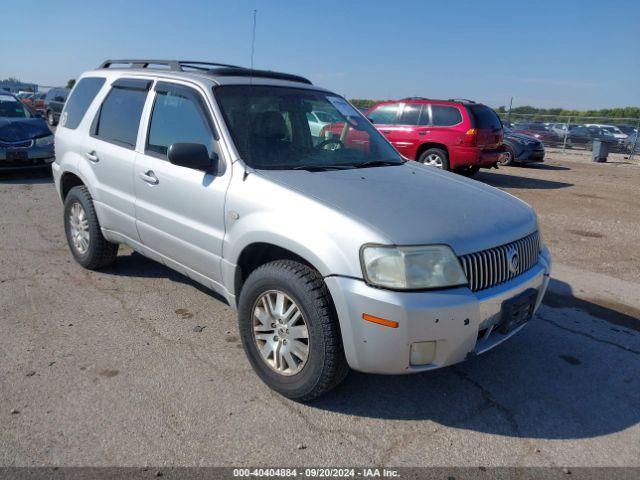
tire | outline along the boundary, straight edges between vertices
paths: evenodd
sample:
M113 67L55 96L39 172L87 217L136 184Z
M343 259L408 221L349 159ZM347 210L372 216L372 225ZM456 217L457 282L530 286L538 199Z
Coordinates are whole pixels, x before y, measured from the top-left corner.
M345 357L336 313L327 288L320 274L306 265L290 260L278 260L263 265L250 274L240 293L238 314L240 335L245 352L255 372L267 386L286 397L302 401L309 401L327 392L339 384L345 377L349 370ZM294 304L299 308L300 316L296 323L288 325L286 334L281 329L284 325L277 323L283 320L272 317L269 312L287 310ZM294 353L296 341L304 345L304 337L293 341L292 325L305 326L307 335L307 355L305 361ZM279 292L285 296L282 307L268 308L268 296L277 296ZM290 360L298 364L291 367L286 360L274 365L277 352L287 353L288 348ZM285 339L279 338L279 334L286 335ZM264 357L260 350L268 352ZM273 349L273 344L280 345Z
M50 110L48 110L46 116L48 125L52 127L56 126L58 122L55 119L54 113Z
M77 262L85 268L92 270L104 267L114 262L117 255L118 245L107 241L102 234L91 196L87 188L83 185L74 187L70 190L64 202L64 223L67 242L72 254Z
M504 153L508 154L508 157L503 157L504 160L498 162L499 167L500 166L508 166L513 164L514 162L515 157L515 153L513 149L511 147L507 146Z
M434 166L441 169L445 170L449 170L449 161L447 152L439 148L429 148L422 153L418 158L418 162L428 165Z
M471 177L475 175L481 169L477 166L469 166L459 169L458 168L455 172L459 174L467 177Z

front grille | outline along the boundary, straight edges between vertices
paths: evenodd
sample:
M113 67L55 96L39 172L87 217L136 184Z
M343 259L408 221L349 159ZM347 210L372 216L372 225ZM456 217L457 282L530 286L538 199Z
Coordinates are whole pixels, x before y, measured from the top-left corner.
M0 141L0 148L29 148L33 146L34 141L32 140L26 140L24 141L8 142L4 141Z
M477 291L489 288L505 282L529 270L538 262L539 250L539 235L537 231L530 235L516 241L494 248L461 256L459 258L465 274L469 282L469 286L472 291Z

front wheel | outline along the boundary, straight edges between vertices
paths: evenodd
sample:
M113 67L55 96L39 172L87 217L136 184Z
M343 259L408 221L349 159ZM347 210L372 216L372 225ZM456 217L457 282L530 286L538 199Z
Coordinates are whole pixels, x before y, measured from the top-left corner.
M430 148L423 152L418 158L418 162L438 168L445 170L449 170L449 161L447 152L439 148Z
M513 149L511 147L507 147L501 158L501 159L498 163L498 165L502 166L506 166L510 165L514 162L515 156Z
M250 274L241 291L238 312L240 334L245 352L254 370L266 385L286 397L303 401L309 401L325 393L340 383L348 372L337 317L327 288L320 274L306 265L290 260L278 260L261 266Z

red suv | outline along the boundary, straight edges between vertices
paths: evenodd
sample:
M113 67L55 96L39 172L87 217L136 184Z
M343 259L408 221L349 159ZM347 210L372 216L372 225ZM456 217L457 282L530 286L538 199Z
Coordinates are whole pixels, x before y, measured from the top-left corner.
M366 112L366 116L404 157L430 165L468 175L473 175L481 168L491 168L499 162L504 151L502 123L496 113L487 106L467 100L435 100L414 97L396 101L387 101L376 104Z

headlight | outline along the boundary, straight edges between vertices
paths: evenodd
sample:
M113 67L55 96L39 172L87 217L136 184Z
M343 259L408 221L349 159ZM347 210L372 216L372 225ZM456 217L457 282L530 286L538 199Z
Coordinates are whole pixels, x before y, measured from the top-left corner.
M42 147L52 145L54 144L54 137L53 135L49 135L44 137L38 138L35 141L35 145L38 146Z
M451 249L447 246L442 245L414 246L401 247L397 246L375 246L364 246L361 250L361 259L364 277L369 284L390 289L405 290L427 289L465 285L468 283L458 259Z

